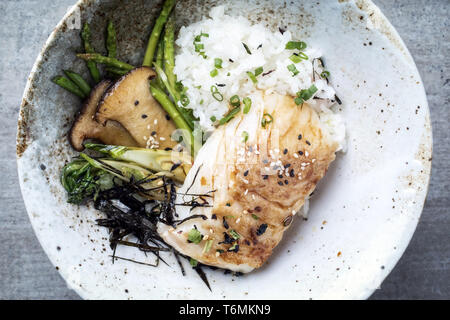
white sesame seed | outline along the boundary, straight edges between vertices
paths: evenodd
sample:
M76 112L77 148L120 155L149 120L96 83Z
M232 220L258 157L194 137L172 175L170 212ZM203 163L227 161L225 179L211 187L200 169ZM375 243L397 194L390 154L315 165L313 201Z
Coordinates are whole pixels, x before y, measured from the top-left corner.
M163 137L158 138L162 141L163 141L167 140Z
M156 118L154 121L154 125L157 125L158 121Z
M244 193L244 195L247 195L248 193L248 189L246 189Z
M150 130L151 126L149 125L151 124L147 125L147 129Z
M312 163L315 163L316 159L312 159Z
M298 154L296 153L293 154L294 158L299 158Z
M214 233L214 231L211 227L209 231L211 232L209 233Z
M215 257L219 257L220 256L220 252L217 251L215 255L217 256Z
M205 235L203 238L203 240L208 240L209 236L210 235Z
M309 155L308 151L305 151L305 157L308 157Z

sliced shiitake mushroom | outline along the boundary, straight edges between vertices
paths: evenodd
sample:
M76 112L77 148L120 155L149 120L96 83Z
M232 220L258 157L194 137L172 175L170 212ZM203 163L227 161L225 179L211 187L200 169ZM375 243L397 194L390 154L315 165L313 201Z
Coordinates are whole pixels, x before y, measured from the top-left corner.
M118 122L109 122L104 126L95 121L94 117L99 103L105 91L113 84L107 80L103 80L96 87L92 89L90 95L75 120L69 133L69 141L73 148L78 151L82 151L84 149L83 142L87 139L94 139L106 144L135 147L139 145L127 131Z
M103 125L107 124L111 120L119 122L141 146L153 147L161 149L170 148L174 147L177 143L171 139L171 135L176 128L173 122L164 110L153 97L150 92L149 86L150 82L156 75L154 71L148 67L141 67L132 70L127 74L121 78L112 86L107 90L99 104L96 115L96 120Z

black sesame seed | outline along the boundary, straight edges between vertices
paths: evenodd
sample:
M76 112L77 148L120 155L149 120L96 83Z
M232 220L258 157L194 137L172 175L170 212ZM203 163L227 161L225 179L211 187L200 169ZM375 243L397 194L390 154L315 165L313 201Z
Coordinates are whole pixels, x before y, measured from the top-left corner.
M229 62L234 63L234 62L230 57Z
M246 170L243 175L246 176L248 176L249 170Z
M225 217L223 217L223 227L224 225L225 229L229 229L229 226L227 222Z
M44 164L40 164L40 169L42 170L46 170L46 166Z
M284 149L283 154L287 154L288 153L288 149Z
M144 119L148 117L146 114L144 114L140 117L142 117L142 119Z
M299 134L298 136L298 140L301 140L302 138L302 134Z
M266 180L270 177L268 175L264 175L263 178L265 180Z
M280 174L279 173L278 178L282 179L283 177L284 176Z
M173 149L169 147L164 149L166 151L171 151Z
M303 151L298 151L299 156L300 155L303 155L304 154Z
M217 215L215 214L214 213L211 217L211 219L216 220L217 220Z
M289 164L287 164L283 167L288 168L292 165L288 163Z
M307 140L306 139L306 144L311 145L311 143Z
M171 119L169 115L167 113L165 116L166 120L170 121Z
M262 208L261 210L261 207L258 206L254 208L255 211L260 212L261 212Z
M294 169L291 169L289 173L290 177L295 177L295 173Z
M139 102L137 99L134 103L135 107L136 106L140 103Z
M152 131L151 135L153 136L157 134L157 132L156 131Z
M290 181L286 180L283 182L287 185L290 183L288 182Z
M257 236L260 236L265 233L266 230L268 226L267 224L261 224L257 230L256 233Z
M283 182L282 181L278 181L278 185L283 186Z

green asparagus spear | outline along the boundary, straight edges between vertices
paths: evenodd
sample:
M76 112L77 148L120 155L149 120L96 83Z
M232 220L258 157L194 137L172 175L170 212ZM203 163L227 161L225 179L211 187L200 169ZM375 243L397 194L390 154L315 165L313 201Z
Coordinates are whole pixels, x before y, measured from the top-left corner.
M83 41L84 45L85 52L90 54L95 53L95 51L91 45L90 41L91 37L91 33L90 31L89 24L85 23L81 32L81 37ZM100 73L94 61L87 61L87 66L94 81L97 83L101 80L100 77Z
M78 86L81 91L87 96L90 94L91 90L91 88L89 84L84 80L82 76L70 70L64 70L65 75L74 83Z
M144 58L143 62L143 66L148 66L149 68L152 64L157 45L163 28L170 14L176 3L176 0L166 0L161 11L160 15L157 19L150 36Z
M155 65L162 69L164 64L164 46L163 39L161 38L158 45L156 57L155 61ZM160 77L157 77L156 82L160 89L164 89L164 85Z
M77 54L77 57L87 61L94 61L94 62L107 65L107 66L122 69L128 71L129 71L135 68L135 67L127 63L118 60L114 58L106 57L99 54L94 53L92 54Z
M174 28L175 30L174 22L173 13L169 18L166 24L165 29L163 41L164 43L164 69L171 87L175 88L176 78L174 71L175 64L174 49L174 41L175 33Z
M52 83L53 82L61 87L78 96L83 99L87 97L83 91L73 82L69 79L62 76L57 76L52 79Z
M108 57L112 58L116 58L117 54L117 44L116 33L114 25L112 21L109 21L107 26L107 30L106 45L108 53Z
M112 67L107 67L106 70L107 71L114 75L118 76L122 76L128 73L129 72L128 70Z
M174 122L178 129L182 129L184 134L183 138L188 148L193 148L194 143L194 139L192 130L179 111L175 106L167 95L160 89L152 83L150 85L150 90L153 97L160 103L163 108L169 115Z

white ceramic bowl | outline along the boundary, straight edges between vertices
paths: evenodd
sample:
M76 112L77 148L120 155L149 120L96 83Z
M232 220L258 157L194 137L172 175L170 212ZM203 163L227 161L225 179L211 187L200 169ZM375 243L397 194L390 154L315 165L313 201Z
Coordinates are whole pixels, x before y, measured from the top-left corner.
M367 0L347 1L295 1L286 6L284 1L228 1L229 12L248 16L252 21L265 23L275 30L285 26L312 46L322 48L332 82L343 102L341 110L348 128L348 152L338 157L313 197L308 221L296 220L265 267L242 277L224 275L222 271L206 270L212 287L211 293L189 267L185 278L181 275L173 257L166 257L171 267L161 264L157 269L122 261L111 262L107 230L96 226L95 221L101 214L90 207L77 207L66 203L66 195L59 181L59 173L64 164L75 154L68 144L66 134L81 101L51 83L50 79L68 67L87 74L84 63L76 59L75 52L80 49L79 30L71 29L80 14L82 22L91 21L95 47L102 48L104 27L107 19L113 19L117 26L121 58L137 64L142 58L149 29L159 11L160 1L79 1L57 26L45 45L30 75L20 112L17 148L18 168L22 193L29 216L38 238L50 259L70 286L84 298L185 299L309 299L363 299L369 297L393 268L408 244L418 222L426 196L431 166L432 141L428 107L422 82L412 58L400 37L377 7ZM178 25L185 25L202 17L216 1L209 1L209 6L202 6L202 1L180 1L176 8ZM116 254L152 262L135 250L121 247Z

